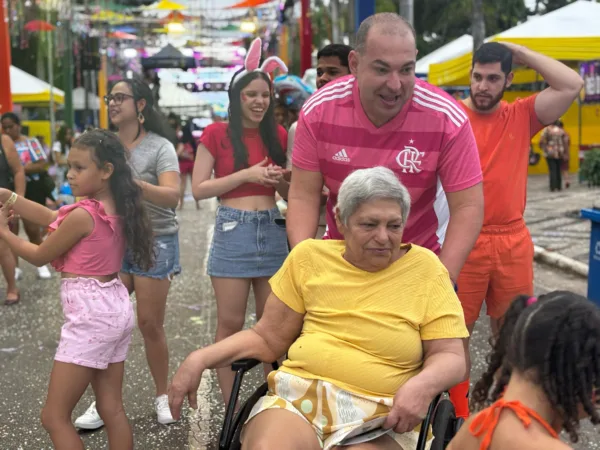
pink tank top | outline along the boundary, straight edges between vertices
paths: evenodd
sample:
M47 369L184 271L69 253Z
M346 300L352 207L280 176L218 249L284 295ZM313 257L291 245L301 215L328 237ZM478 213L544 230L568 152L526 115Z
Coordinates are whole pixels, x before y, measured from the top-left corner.
M92 232L73 246L69 251L54 260L51 264L57 271L83 275L97 276L114 274L120 271L125 251L126 241L121 217L107 215L102 204L94 199L85 199L74 204L61 207L56 220L49 225L50 231L55 231L70 212L77 208L83 208L92 216L95 225Z

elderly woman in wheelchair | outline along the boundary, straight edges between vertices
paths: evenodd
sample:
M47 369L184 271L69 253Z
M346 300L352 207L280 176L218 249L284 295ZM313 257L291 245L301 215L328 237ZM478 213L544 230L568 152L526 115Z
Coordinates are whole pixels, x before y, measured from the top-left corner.
M432 252L416 245L402 244L403 227L409 214L410 198L407 190L389 169L378 167L353 172L340 187L335 219L346 240L307 240L295 247L280 270L270 281L272 292L267 301L263 316L255 326L218 343L191 353L179 368L170 387L170 405L174 418L179 419L184 396L188 396L191 407L197 408L196 394L203 370L224 367L247 357L271 363L288 354L282 366L268 375L268 393L254 405L244 426L241 438L243 449L332 449L349 444L348 449L412 450L416 447L421 424L434 400L444 391L465 379L467 370L462 339L468 336L461 307L446 269ZM369 442L353 444L347 438L366 428L380 428Z

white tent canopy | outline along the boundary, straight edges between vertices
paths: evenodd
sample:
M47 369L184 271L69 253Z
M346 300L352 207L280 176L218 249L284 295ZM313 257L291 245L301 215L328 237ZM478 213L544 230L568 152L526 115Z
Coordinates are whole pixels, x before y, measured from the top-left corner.
M473 39L471 35L465 34L458 38L430 53L417 61L416 68L416 75L426 75L429 71L430 64L440 63L462 55L472 50L473 46Z
M564 7L541 16L537 16L532 18L526 22L516 26L497 35L496 37L509 38L567 38L596 37L600 36L600 3L592 2L584 0L579 0Z
M20 96L40 96L47 95L48 99L51 86L46 82L16 67L11 65L10 70L10 79L11 93L13 97ZM53 91L55 96L64 97L64 93L61 89L54 88Z
M543 15L530 17L528 21L486 39L486 42L494 38L561 38L594 37L600 36L600 3L583 0L579 0L571 4ZM448 61L466 54L473 50L473 41L471 35L465 35L441 47L417 61L416 73L420 75L429 74L429 65Z
M78 87L73 90L73 110L85 110L85 96L86 90L82 87ZM100 106L100 101L99 97L95 95L88 91L88 106L90 110L99 110Z

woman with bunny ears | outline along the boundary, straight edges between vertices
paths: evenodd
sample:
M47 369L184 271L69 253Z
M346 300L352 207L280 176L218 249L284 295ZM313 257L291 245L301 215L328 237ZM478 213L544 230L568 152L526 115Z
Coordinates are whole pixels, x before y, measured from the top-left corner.
M217 210L215 228L208 261L207 271L213 286L217 302L217 322L216 341L220 341L243 329L248 297L251 286L254 293L257 318L261 317L266 300L270 292L269 278L277 272L288 254L286 230L275 222L282 217L276 207L275 192L286 198L289 185L285 151L288 133L275 122L271 80L269 74L277 68L287 73L287 67L279 58L270 57L259 67L261 52L261 39L252 42L246 58L245 67L234 75L229 90L229 123L213 123L204 130L196 157L192 181L192 189L195 200L218 197L220 204ZM216 371L225 403L229 401L234 375L229 367Z

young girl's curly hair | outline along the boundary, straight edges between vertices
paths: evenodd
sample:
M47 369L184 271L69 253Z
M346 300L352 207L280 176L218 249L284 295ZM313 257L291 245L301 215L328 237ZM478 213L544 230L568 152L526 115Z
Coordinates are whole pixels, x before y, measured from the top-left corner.
M540 386L563 422L563 427L573 442L577 442L581 406L594 425L600 423L600 414L592 400L596 389L600 386L600 309L584 297L567 291L557 291L541 296L535 302L528 296L518 296L508 310L488 360L488 369L476 384L472 394L472 410L479 410L500 399L514 370Z
M108 163L112 164L114 171L111 176L109 182L118 215L122 217L128 250L132 253L135 264L147 271L154 263L153 234L150 222L142 202L142 195L141 188L136 184L130 167L127 162L126 152L125 148L117 136L109 131L97 129L85 133L74 142L73 147L89 149L92 153L92 158L98 167L102 168Z

